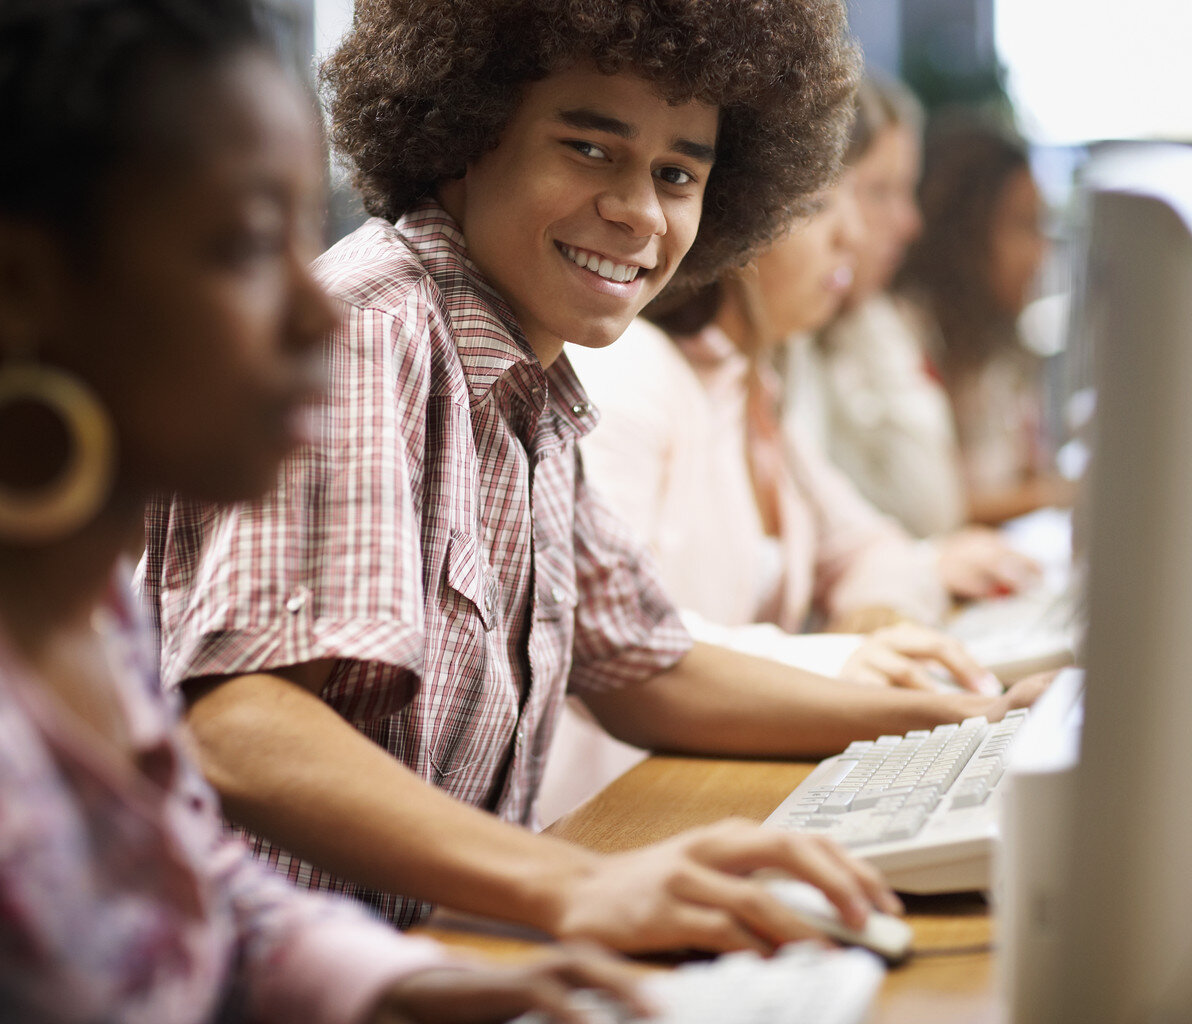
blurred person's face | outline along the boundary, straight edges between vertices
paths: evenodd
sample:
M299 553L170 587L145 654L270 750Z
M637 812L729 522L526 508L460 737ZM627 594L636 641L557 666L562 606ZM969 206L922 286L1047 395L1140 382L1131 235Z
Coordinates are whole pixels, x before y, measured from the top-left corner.
M470 164L463 178L442 183L439 198L462 229L469 255L509 305L541 363L549 366L567 342L598 348L615 341L644 306L667 284L697 235L718 129L718 109L698 102L668 104L650 83L629 73L609 75L578 65L529 84L497 146Z
M853 281L855 253L862 228L853 175L849 170L838 184L824 193L822 208L806 221L798 222L768 250L755 260L757 279L766 320L766 334L773 343L797 332L813 330L823 326L838 310Z
M856 303L889 287L909 245L919 234L922 224L916 198L916 191L921 169L921 148L917 136L905 125L888 125L876 135L870 147L854 167L857 196L865 231L858 253L855 282L849 297L850 303Z
M159 146L150 134L141 159L129 159L104 189L96 243L81 269L65 270L45 349L91 384L115 420L120 478L130 488L173 490L216 501L253 497L273 483L281 459L304 439L308 429L304 406L321 395L320 342L332 323L331 306L306 269L318 246L321 146L307 105L276 68L260 56L246 55L168 92L172 122Z
M1007 314L1016 315L1024 308L1047 250L1047 241L1042 229L1043 203L1038 189L1028 169L1022 168L1008 177L995 204L991 220L988 259L990 293L1000 309Z

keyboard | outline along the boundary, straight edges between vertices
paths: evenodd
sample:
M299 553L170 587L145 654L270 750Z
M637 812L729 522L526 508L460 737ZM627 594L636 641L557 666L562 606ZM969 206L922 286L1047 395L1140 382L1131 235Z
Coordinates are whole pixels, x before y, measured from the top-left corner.
M1029 713L1018 709L994 725L979 717L906 734L853 743L842 753L822 761L764 822L767 827L828 835L882 871L893 888L908 893L933 893L989 889L991 882L991 855L999 829L1000 784L1016 734Z
M651 974L643 980L643 991L659 1012L649 1019L629 1016L615 1004L592 991L578 991L571 1000L589 1024L811 1024L862 1024L867 1018L885 971L879 958L861 949L837 950L806 942L789 944L767 959L752 952L729 953L713 960L683 964L672 970ZM549 1019L541 1013L528 1013L516 1018L513 1024L549 1024Z
M1057 668L1073 662L1082 634L1080 602L1076 585L1057 587L1044 585L1015 595L978 601L959 610L946 624L945 631L965 644L970 653L980 664L989 668L1004 681L1011 682L1031 673Z

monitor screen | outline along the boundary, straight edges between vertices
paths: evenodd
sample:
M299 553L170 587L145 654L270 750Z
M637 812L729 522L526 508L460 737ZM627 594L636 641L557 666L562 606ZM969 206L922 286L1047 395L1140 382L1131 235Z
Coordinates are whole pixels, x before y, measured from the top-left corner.
M1087 491L1088 618L1083 734L1071 799L1070 831L1063 849L1068 887L1060 907L1056 966L1050 977L1049 1001L1055 1023L1192 1022L1192 148L1153 145L1131 153L1086 180L1088 220L1078 320L1091 346L1096 401L1091 477Z

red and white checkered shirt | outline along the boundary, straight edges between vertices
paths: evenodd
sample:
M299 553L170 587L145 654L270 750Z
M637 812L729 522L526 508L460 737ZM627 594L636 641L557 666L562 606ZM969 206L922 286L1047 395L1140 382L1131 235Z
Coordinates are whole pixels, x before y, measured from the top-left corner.
M564 691L596 690L639 682L674 664L691 645L641 546L585 484L575 445L596 418L565 357L544 372L508 308L469 260L460 230L440 207L428 202L393 225L375 218L331 249L316 264L319 278L344 303L344 316L328 347L330 397L320 439L285 464L276 492L263 500L222 509L179 501L157 503L148 512L144 587L162 630L162 677L169 687L198 676L240 674L331 658L338 663L321 695L328 704L423 778L465 802L527 825ZM402 926L423 917L426 905L336 879L256 836L255 852L300 885L350 892Z

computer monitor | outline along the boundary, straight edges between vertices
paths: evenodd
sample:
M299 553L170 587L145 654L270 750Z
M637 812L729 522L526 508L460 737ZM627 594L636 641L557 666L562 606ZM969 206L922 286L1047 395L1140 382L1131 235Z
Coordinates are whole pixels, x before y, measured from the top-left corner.
M1092 342L1096 394L1092 467L1088 490L1088 557L1085 703L1080 752L1070 792L1070 827L1057 855L1066 861L1064 898L1057 903L1056 961L1040 994L1053 1024L1170 1024L1192 1021L1192 148L1158 146L1125 154L1086 183L1089 220L1079 321Z

